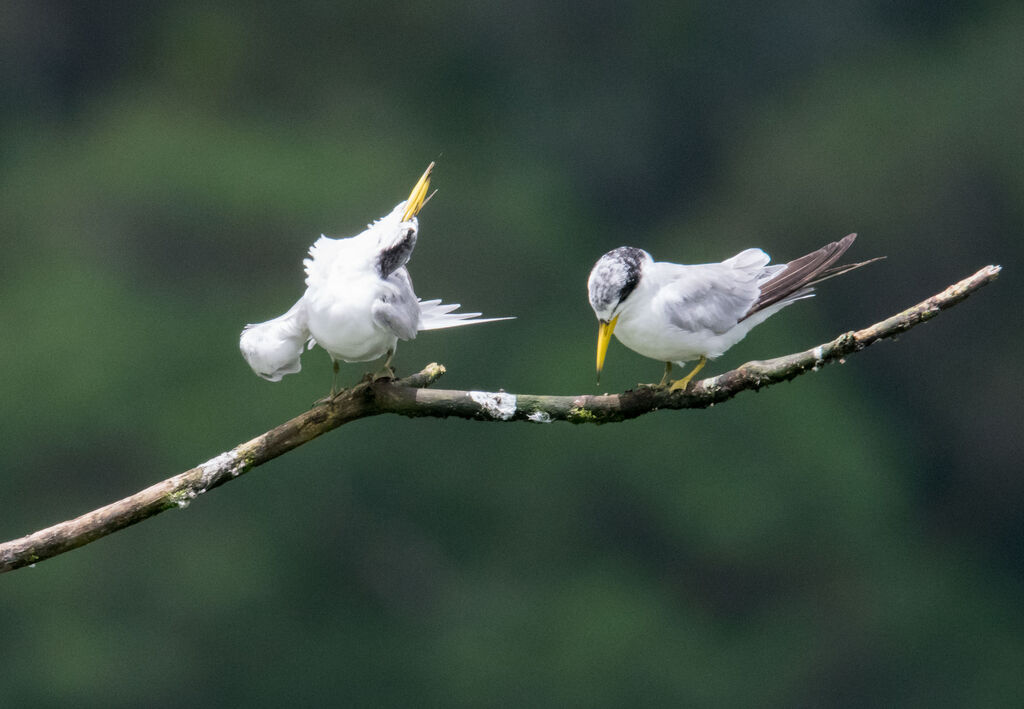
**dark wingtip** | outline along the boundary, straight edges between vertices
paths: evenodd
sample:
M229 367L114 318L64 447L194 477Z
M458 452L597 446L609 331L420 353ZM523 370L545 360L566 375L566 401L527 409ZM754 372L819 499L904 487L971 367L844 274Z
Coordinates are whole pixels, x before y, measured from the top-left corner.
M878 259L873 259L860 263L837 266L832 265L843 256L857 238L857 233L850 233L841 239L830 243L813 252L805 255L786 264L786 268L762 286L759 299L744 317L785 299L791 295L827 279L848 272Z
M850 233L841 239L829 245L829 246L836 247L839 255L840 255L850 248L857 237L857 233Z

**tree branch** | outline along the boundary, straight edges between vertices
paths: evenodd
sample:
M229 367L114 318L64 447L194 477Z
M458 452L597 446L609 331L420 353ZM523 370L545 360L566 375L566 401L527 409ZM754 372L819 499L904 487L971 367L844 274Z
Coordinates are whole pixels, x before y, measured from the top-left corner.
M666 389L643 386L620 394L559 396L426 389L446 372L440 364L429 364L424 370L405 379L372 381L368 378L327 402L190 470L153 485L129 497L18 539L0 544L0 574L64 553L169 509L186 508L196 497L244 474L254 468L350 421L387 412L407 416L455 417L491 421L610 423L630 419L661 409L703 408L729 399L746 390L754 390L788 380L859 351L881 339L898 335L955 305L997 277L1002 267L989 266L918 304L862 330L845 333L831 341L805 351L769 360L748 362L731 371L691 384L685 391L671 392Z

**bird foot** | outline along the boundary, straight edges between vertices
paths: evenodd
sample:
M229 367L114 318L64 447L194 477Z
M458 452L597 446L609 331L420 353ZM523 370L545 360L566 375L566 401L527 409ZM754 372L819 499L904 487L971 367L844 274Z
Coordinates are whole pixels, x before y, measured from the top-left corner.
M685 391L688 386L694 378L697 373L706 365L708 359L704 356L701 356L696 366L692 369L688 375L669 384L669 392ZM666 369L666 375L668 373Z
M687 377L671 382L667 385L670 392L685 391L689 385L691 381L691 377Z
M673 392L685 389L689 384L689 381L685 378L668 382L648 383L638 383L637 389L662 390L668 390L669 392Z
M348 390L343 388L335 390L332 386L331 392L325 397L315 400L310 408L314 408L318 406L332 404Z
M638 383L637 386L638 389L661 389L665 387L665 382L660 382L658 383Z
M386 366L382 369L367 375L370 381L380 381L378 380L394 381L397 377L395 371L390 366Z
M315 408L322 405L327 405L333 403L337 398L344 390L339 391L331 393L327 396L320 399L316 400L312 403L311 408Z

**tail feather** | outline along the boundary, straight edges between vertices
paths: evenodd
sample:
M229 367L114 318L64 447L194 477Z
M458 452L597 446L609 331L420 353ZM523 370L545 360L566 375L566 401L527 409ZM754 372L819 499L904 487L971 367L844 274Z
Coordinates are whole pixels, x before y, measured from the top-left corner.
M239 344L241 353L254 372L259 376L273 382L279 381L284 375L298 372L301 368L300 358L305 344L310 338L304 301L300 300L285 314L266 322L247 325L242 331Z
M883 258L879 257L862 262L837 266L832 266L849 248L856 238L856 234L849 234L841 240L828 244L813 252L785 264L784 268L768 280L762 283L760 296L745 317L783 301L789 302L813 295L813 286L825 280L851 271Z
M481 313L477 312L465 313L458 313L452 312L461 306L457 304L445 304L439 299L419 302L421 318L419 329L422 331L440 329L512 319L515 317L480 318Z
M841 265L829 268L821 272L819 276L805 285L812 286L834 277L841 275L874 262L885 259L885 256L881 256L872 258L862 262Z

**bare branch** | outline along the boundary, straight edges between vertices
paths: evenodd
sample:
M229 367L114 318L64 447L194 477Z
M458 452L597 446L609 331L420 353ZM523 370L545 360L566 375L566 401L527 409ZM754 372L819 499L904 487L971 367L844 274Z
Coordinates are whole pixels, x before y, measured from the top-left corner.
M642 387L619 394L559 396L426 389L445 373L444 367L433 363L417 374L397 381L366 379L327 402L190 470L156 484L122 500L16 540L0 544L0 574L64 553L167 510L186 507L197 497L326 432L357 419L388 412L406 416L454 417L493 421L608 423L630 419L661 409L703 408L729 399L746 390L755 390L792 378L848 356L884 338L893 337L955 305L997 277L1002 267L989 266L918 304L860 331L845 333L831 341L805 351L765 361L750 361L731 371L691 384L685 391L671 392L664 388Z

